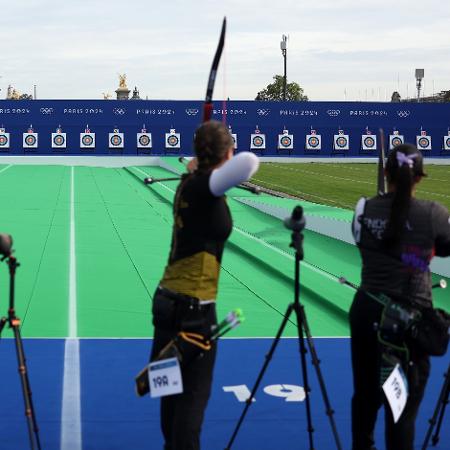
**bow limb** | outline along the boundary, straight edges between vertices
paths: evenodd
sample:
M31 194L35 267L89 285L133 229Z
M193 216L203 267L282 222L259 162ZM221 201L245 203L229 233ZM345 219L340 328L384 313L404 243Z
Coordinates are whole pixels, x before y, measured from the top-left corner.
M220 36L218 45L214 57L209 75L206 93L203 111L203 122L209 121L211 119L213 107L212 99L214 87L215 82L219 64L223 50L225 41L226 25L226 17L224 17Z

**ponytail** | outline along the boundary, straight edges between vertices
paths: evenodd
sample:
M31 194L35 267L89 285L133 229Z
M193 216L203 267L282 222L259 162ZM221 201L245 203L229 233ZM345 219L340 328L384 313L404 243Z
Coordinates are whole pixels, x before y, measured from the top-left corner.
M386 167L386 171L388 183L395 186L394 196L392 202L389 220L383 239L385 245L394 245L399 242L406 225L410 208L412 192L416 176L424 176L422 155L413 145L407 144L403 144L396 147L389 155Z

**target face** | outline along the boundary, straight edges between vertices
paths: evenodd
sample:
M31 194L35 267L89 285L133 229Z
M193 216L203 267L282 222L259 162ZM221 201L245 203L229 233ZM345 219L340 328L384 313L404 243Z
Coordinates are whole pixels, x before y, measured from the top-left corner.
M288 136L283 136L280 141L281 146L286 147L286 148L291 146L292 142L292 139Z
M140 145L145 147L149 145L150 143L150 138L146 135L141 135L138 140Z
M365 148L369 149L373 149L375 146L375 142L374 138L370 136L366 136L363 140L363 145L364 143Z
M344 150L349 150L349 139L348 135L340 134L336 135L334 135L334 147L335 149Z
M81 134L81 147L83 148L87 147L87 148L91 147L91 148L95 146L95 134L89 134L91 133L87 134Z
M26 148L37 148L38 142L38 140L37 133L23 133L23 147Z
M25 138L26 145L32 146L36 144L36 137L34 135L30 135Z
M424 148L424 149L429 147L430 143L428 137L420 137L418 141L418 145L420 148Z
M122 138L120 136L116 135L115 135L111 137L111 141L110 141L113 146L119 146L122 142Z
M178 137L174 135L170 135L167 140L168 145L172 147L176 146L179 142L179 141Z
M417 136L416 138L417 142L417 148L419 148L421 150L431 150L431 137L422 134L421 136Z
M231 134L234 144L234 149L237 149L237 134Z
M124 144L123 133L110 133L109 136L109 147L112 148L123 148Z
M450 150L450 136L444 136L444 149L446 150Z
M4 133L6 134L0 134L0 147L4 148L8 148L9 146L9 132L8 134Z
M61 135L57 135L53 138L53 142L56 146L60 146L64 145L65 141L64 137Z
M261 136L257 136L253 138L253 145L256 147L261 147L264 143L264 141Z
M319 147L320 143L320 141L318 137L314 136L310 136L307 140L307 142L309 147L314 149Z
M402 144L403 143L402 139L398 137L394 137L391 142L392 146L395 147Z
M81 140L82 144L86 147L89 147L93 145L94 143L94 139L90 134L87 134L83 135Z

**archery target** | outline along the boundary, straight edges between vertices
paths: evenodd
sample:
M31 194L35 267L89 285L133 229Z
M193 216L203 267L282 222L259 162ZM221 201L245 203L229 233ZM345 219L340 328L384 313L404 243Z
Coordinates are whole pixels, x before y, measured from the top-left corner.
M251 143L250 148L253 149L260 150L265 149L265 134L261 134L257 133L259 134L251 134Z
M306 149L309 150L321 150L321 135L311 134L307 135L306 136Z
M151 133L144 133L140 132L142 133L137 133L137 148L151 148L152 146L152 138Z
M402 135L389 135L389 150L391 150L395 148L395 147L404 143L404 136Z
M179 149L180 147L180 133L166 133L165 136L166 148L174 148Z
M363 134L361 138L361 146L362 150L376 150L377 146L377 138L375 135L371 135Z
M443 149L446 150L450 150L450 135L448 135L443 137Z
M337 150L349 150L349 135L339 134L338 135L334 135L334 149Z
M416 136L416 145L419 150L431 150L431 136L423 135L419 136Z
M109 148L120 149L124 148L124 133L114 132L113 133L109 133Z
M85 149L91 149L95 148L95 133L80 133L80 148Z
M24 149L33 148L37 148L38 146L38 133L23 133L23 147Z
M52 133L51 138L51 147L54 148L60 148L65 149L66 147L66 133Z
M278 149L285 149L289 150L293 149L293 135L291 134L282 134L278 135Z
M237 139L237 134L233 133L231 133L232 138L234 143L234 149L237 149L238 148Z
M0 149L9 149L10 143L10 134L5 132L1 132L0 135Z

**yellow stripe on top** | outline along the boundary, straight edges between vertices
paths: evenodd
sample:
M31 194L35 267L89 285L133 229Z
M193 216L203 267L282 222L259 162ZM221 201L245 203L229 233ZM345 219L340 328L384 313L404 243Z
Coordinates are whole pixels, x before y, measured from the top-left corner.
M164 275L160 283L161 286L172 291L190 296L202 300L216 300L218 282L220 269L220 264L215 256L205 251L203 251L193 255L177 260L166 267Z

